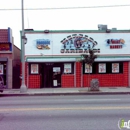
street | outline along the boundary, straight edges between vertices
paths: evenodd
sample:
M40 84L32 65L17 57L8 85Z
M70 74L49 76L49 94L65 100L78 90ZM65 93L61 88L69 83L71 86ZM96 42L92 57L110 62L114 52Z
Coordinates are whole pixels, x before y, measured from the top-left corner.
M0 130L118 130L118 124L121 119L124 119L126 122L130 120L130 95L91 95L69 96L65 96L61 95L59 96L25 96L19 97L21 96L9 97L10 96L4 97L0 96Z

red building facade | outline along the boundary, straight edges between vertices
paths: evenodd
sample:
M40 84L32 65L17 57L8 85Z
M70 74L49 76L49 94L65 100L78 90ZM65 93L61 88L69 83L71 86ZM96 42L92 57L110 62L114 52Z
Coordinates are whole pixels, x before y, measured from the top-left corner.
M101 87L126 87L130 86L130 52L129 48L130 42L130 37L129 39L130 31L128 30L111 30L109 33L104 30L70 30L48 31L49 30L41 31L36 31L30 30L24 32L28 40L27 44L25 44L25 59L26 63L25 76L26 85L30 88L52 88L59 87L64 88L85 87L89 87L91 79L98 79ZM81 62L82 54L89 55L88 50L92 48L97 56L94 63L93 63L92 67L88 68L88 64Z

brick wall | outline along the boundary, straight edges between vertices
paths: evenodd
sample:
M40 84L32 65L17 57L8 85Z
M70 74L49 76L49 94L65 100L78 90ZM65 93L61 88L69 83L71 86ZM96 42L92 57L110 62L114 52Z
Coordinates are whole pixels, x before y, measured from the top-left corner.
M29 70L28 63L25 63L25 83L27 87L28 85L28 88L40 88L40 75L29 75L29 71L28 73ZM22 73L22 62L21 64L21 75ZM21 81L22 81L22 80L21 79ZM27 82L28 82L28 83L27 84Z
M69 88L67 87L73 88L74 86L74 75L70 74L65 74L67 75L62 75L61 78L61 85L64 89L66 87Z
M84 74L83 77L83 87L87 87L90 86L90 81L95 78L99 80L100 84L100 87L109 87L116 86L114 87L118 86L118 87L122 86L127 87L128 85L128 62L124 62L123 65L123 74L89 74L91 75L87 74ZM72 74L66 74L61 76L61 87L65 88L65 87L69 88L67 87L73 88L74 86L74 75ZM28 87L31 88L40 88L40 75L29 75L28 78ZM76 87L81 87L81 64L80 62L76 62ZM27 85L27 65L28 65L26 62L25 67L26 65L25 74L25 82Z
M96 78L97 79L98 79L100 83L100 87L109 87L113 86L122 87L127 87L128 85L128 62L124 62L123 69L123 74L91 74L83 75L83 87L87 87L90 86L90 82L91 80Z
M0 41L3 42L8 42L8 30L6 29L0 29Z
M40 88L40 75L29 75L29 87L27 88Z

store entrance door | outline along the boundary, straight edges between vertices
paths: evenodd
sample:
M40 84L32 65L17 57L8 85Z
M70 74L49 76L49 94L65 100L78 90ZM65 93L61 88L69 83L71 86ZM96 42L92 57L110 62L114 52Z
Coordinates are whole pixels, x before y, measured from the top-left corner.
M53 87L61 87L61 67L53 67Z
M6 79L7 72L6 69L7 71L7 62L0 62L0 88L7 88L7 83L6 85L7 81L7 77Z
M53 77L53 73L52 68L53 64L51 63L47 63L43 65L42 78L42 86L45 88L52 88L53 84L52 83Z
M60 65L56 63L43 63L42 62L40 71L41 77L41 88L52 88L61 87L61 65Z

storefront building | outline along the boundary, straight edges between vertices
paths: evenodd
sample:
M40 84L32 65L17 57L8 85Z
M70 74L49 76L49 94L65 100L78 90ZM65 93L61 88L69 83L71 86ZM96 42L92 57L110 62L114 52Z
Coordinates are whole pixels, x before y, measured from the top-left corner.
M13 43L13 39L12 32L11 28L7 28L9 29L0 29L0 87L2 87L6 89L7 88L19 88L20 86L20 81L19 77L20 73L20 49L16 47Z
M59 87L63 88L86 87L90 86L90 81L93 79L98 79L101 87L129 87L130 85L130 30L118 30L110 29L112 30L104 29L98 30L46 30L42 31L28 30L24 31L27 38L27 44L25 44L25 63L26 61L25 78L26 84L28 88L52 88ZM82 54L89 55L88 50L92 48L97 56L91 68L89 70L88 64L80 62L82 58Z

